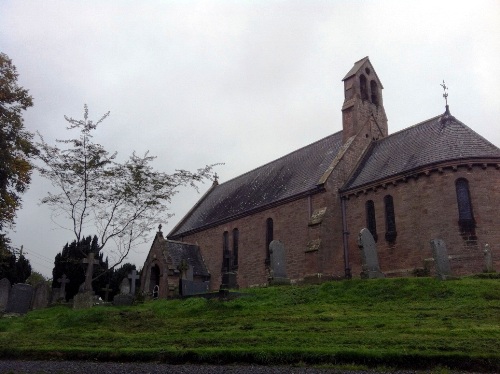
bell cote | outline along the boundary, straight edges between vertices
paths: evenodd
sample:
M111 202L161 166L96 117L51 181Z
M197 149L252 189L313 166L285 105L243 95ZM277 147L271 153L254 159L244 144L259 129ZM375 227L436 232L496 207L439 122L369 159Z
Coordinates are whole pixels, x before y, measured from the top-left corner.
M388 135L387 119L383 105L382 91L383 87L368 57L365 57L355 63L353 67L346 75L343 79L344 85L344 95L345 99L342 109L343 131L343 141L346 142L349 138L362 132L365 137L373 140L377 140Z

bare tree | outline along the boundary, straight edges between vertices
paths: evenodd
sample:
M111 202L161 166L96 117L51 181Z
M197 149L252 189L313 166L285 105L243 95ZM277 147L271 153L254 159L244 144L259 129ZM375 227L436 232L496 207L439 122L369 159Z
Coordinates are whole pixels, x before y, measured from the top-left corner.
M84 230L91 228L97 231L100 243L98 250L108 247L110 242L115 243L109 251L114 263L109 269L113 269L125 259L133 246L143 243L147 240L147 235L159 222L167 220L172 216L168 211L168 205L180 187L189 185L197 189L196 183L213 177L212 172L214 165L209 165L194 172L183 170L177 170L172 174L157 171L150 165L155 157L149 155L139 156L134 152L125 163L117 162L116 153L109 153L102 145L92 142L92 134L110 113L103 115L96 123L88 119L88 105L84 105L84 120L77 120L64 116L69 125L68 130L77 129L81 132L78 138L66 140L56 140L62 147L48 145L40 134L38 158L44 163L36 168L42 176L50 180L59 193L49 193L41 201L52 209L54 216L68 220L71 227L65 227L72 231L77 242L81 240Z

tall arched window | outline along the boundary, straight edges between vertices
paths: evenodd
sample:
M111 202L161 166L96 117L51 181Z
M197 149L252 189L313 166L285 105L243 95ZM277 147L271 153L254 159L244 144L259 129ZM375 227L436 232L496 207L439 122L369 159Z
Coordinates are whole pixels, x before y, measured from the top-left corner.
M386 195L384 198L385 211L386 229L385 237L387 241L391 242L395 241L397 235L395 217L394 206L393 199L391 195Z
M376 224L375 211L374 203L371 199L366 202L366 224L368 229L374 238L375 241L377 241L378 237L376 228Z
M458 221L461 233L465 235L475 235L475 221L473 213L470 195L468 180L464 178L460 178L455 181L459 217L459 221Z
M230 263L231 258L229 248L229 238L228 233L226 230L223 234L223 254L222 271L227 273L230 269Z
M376 82L377 81L371 80L370 84L371 94L371 102L376 105L378 106L379 105L378 92L378 86Z
M268 218L266 221L266 263L270 263L270 257L269 246L270 244L273 240L273 222L272 218Z
M239 237L239 231L236 227L234 230L233 228L233 267L237 267L238 265L238 257Z
M360 87L361 99L364 100L368 100L368 95L367 82L366 77L362 74L361 74L359 79L360 81Z

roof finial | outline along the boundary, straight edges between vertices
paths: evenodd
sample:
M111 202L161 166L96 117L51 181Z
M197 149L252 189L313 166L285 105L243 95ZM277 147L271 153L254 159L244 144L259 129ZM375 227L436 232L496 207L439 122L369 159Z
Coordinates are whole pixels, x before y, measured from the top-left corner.
M158 227L158 231L161 235L162 232L161 230L162 228L162 224L160 223Z
M218 177L217 173L215 173L213 179L214 177L213 184L214 185L218 185L218 181L219 175Z
M446 109L445 114L450 114L449 110L449 106L447 101L448 93L448 87L446 85L444 79L442 84L440 84L443 88L444 91L443 96L445 99Z

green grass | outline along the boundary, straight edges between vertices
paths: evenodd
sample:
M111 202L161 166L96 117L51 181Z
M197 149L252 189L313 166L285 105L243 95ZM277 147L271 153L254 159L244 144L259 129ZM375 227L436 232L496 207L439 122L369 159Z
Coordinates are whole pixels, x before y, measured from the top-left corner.
M419 368L424 369L436 367L469 370L500 371L500 279L482 279L466 278L454 281L441 282L430 278L364 280L357 280L326 283L314 286L289 286L242 290L247 296L229 301L209 300L194 298L183 300L156 300L132 307L98 307L77 311L61 306L31 312L21 318L0 318L0 358L27 358L44 359L55 358L141 361L156 360L167 362L283 364L331 365L338 364Z

